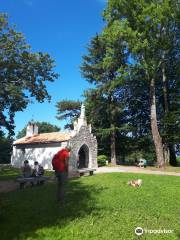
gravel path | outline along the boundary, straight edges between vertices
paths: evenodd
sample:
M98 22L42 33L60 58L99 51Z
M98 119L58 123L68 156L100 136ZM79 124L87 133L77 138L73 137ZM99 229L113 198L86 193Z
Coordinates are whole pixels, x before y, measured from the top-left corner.
M160 170L162 171L158 170L152 170L141 168L130 166L119 166L117 167L101 167L97 169L96 173L104 173L121 172L137 173L150 174L163 175L176 176L180 176L180 171L179 173L175 172L167 172Z

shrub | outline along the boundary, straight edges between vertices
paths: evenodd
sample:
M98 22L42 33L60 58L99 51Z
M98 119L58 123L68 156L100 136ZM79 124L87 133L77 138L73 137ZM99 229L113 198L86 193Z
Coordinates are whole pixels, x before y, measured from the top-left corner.
M98 166L105 166L106 164L106 162L108 159L106 155L99 155L97 158Z

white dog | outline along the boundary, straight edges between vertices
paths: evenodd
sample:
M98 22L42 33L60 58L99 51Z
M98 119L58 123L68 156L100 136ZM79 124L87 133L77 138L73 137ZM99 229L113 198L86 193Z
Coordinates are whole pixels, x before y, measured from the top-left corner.
M135 187L140 187L142 184L142 179L138 179L136 180L127 181L129 182L127 184L132 186Z

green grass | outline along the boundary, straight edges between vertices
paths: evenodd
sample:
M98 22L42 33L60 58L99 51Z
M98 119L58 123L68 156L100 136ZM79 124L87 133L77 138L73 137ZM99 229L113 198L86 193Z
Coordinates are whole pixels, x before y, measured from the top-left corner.
M14 192L0 194L1 203L0 210L0 240L7 240L78 240L101 239L106 240L157 239L168 239L170 240L179 239L180 235L180 230L179 226L180 220L180 200L179 177L169 176L146 175L125 173L112 173L110 174L101 174L90 177L83 177L79 179L74 179L69 181L66 204L62 206L55 201L55 197L56 185L52 183L41 187L27 188L23 190L18 190ZM158 235L146 234L138 238L134 233L134 228L140 226L149 229L169 229L174 230L174 234L159 234ZM135 178L143 178L143 184L141 188L136 189L131 187L126 184L127 180Z
M0 180L12 180L14 179L21 174L20 171L21 170L17 168L13 168L9 166L7 167L3 167L0 171Z

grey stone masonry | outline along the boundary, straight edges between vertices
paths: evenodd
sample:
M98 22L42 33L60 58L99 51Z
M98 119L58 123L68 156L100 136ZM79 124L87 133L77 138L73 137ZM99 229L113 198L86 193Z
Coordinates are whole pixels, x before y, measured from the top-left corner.
M97 142L96 138L90 131L90 130L89 126L85 125L83 125L75 135L70 139L69 144L71 148L71 155L69 161L69 172L70 174L75 175L75 173L77 173L79 157L79 154L78 154L81 148L83 148L85 153L85 167L90 168L97 168Z

